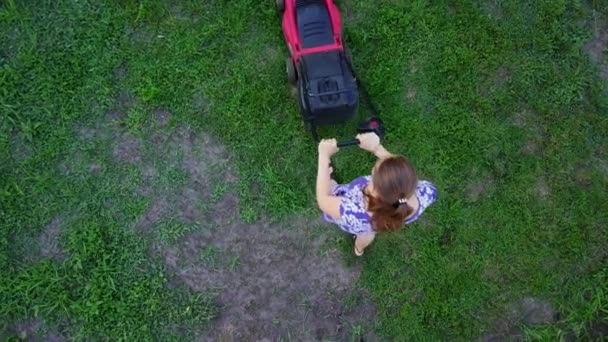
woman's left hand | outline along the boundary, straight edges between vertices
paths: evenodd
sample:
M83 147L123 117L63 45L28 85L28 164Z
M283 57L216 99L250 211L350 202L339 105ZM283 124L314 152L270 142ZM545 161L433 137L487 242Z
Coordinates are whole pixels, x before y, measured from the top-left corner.
M318 149L320 157L321 156L331 157L332 156L339 150L337 146L337 140L335 139L322 139L320 143Z

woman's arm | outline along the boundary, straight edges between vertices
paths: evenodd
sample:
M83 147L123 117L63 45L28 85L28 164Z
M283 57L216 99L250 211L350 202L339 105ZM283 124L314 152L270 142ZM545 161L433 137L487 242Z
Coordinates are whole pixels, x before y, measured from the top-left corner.
M316 191L317 197L324 195L331 195L331 171L330 162L331 164L330 158L326 155L319 154L318 162L318 166L316 186Z
M337 143L334 138L330 140L322 140L319 146L318 168L316 186L316 193L317 203L321 211L331 216L335 219L340 219L340 207L341 199L331 194L331 173L330 160L331 156L337 152Z
M380 138L374 133L365 133L357 135L357 138L360 142L359 147L372 153L377 157L381 159L392 156L392 154L385 149L380 143Z
M378 145L372 152L376 157L380 159L392 156L392 154L388 151L380 144L378 144Z

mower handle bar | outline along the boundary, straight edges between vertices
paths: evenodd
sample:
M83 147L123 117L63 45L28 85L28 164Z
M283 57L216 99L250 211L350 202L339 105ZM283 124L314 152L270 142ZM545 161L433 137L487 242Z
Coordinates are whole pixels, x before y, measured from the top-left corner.
M356 145L359 145L360 143L359 139L353 139L351 140L339 142L337 143L337 147L339 148L344 147Z

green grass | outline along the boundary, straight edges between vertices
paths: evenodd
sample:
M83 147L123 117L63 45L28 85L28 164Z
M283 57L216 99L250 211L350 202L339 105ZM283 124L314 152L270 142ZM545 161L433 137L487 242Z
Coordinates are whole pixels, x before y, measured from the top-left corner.
M406 155L415 163L422 177L437 183L441 199L429 209L423 220L402 232L380 237L363 259L364 270L360 283L369 290L378 308L377 334L399 340L473 339L492 329L494 322L504 316L510 304L530 295L553 303L562 314L559 323L525 330L531 338L549 339L570 334L585 336L591 324L608 320L606 245L608 238L608 165L608 100L606 86L583 50L599 17L608 19L608 8L601 1L366 1L342 0L341 7L347 10L345 33L358 71L388 125L387 148ZM287 54L272 1L141 1L9 1L0 6L0 322L7 322L37 315L57 326L68 324L75 337L124 339L180 336L176 332L188 332L214 316L210 301L184 289L168 291L162 262L148 255L148 242L130 229L149 203L135 194L144 177L134 166L116 163L106 145L78 139L79 127L93 127L114 105L119 92L127 92L138 100L127 112L123 124L136 136L143 136L152 123L154 108L167 108L172 114L170 126L182 124L215 134L237 158L242 219L252 222L264 212L278 218L313 208L316 148L304 129L283 71ZM30 238L57 216L63 216L67 259L62 263L49 259L30 264L22 262ZM368 173L373 160L355 149L342 151L335 160L343 179ZM188 175L164 165L157 186L166 189L183 185ZM167 224L159 232L169 244L188 229L182 223ZM322 134L348 136L351 127L325 128ZM484 180L491 184L475 198L470 195L471 186ZM226 192L225 183L210 189L216 201ZM103 171L95 176L86 166L96 161ZM60 171L67 157L70 173ZM521 153L525 145L532 146L532 153ZM126 70L124 77L114 75L119 68Z
M194 231L197 227L193 225L186 224L173 219L167 219L159 222L156 227L158 234L158 240L166 244L175 244L177 241L188 233Z

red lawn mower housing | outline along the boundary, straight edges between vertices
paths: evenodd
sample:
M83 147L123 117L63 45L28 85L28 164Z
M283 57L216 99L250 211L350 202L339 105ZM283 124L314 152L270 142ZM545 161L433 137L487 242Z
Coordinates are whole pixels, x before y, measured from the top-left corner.
M282 15L282 28L291 57L287 59L287 72L289 82L296 85L298 89L300 110L307 127L311 129L315 140L319 140L316 133L316 124L332 124L350 120L356 114L359 100L359 96L356 79L349 59L343 45L340 13L333 0L276 0L277 8Z

